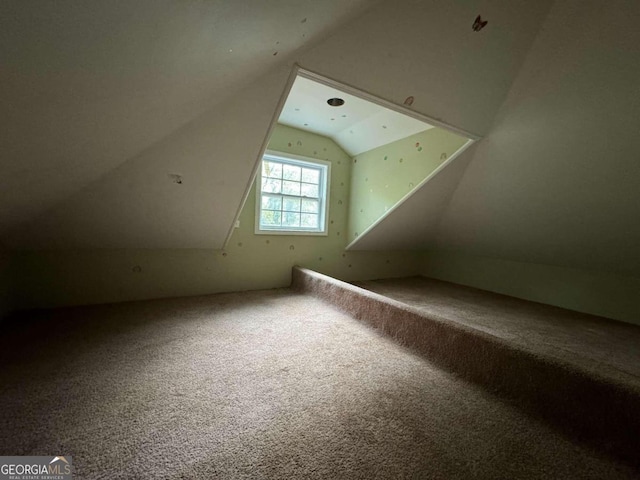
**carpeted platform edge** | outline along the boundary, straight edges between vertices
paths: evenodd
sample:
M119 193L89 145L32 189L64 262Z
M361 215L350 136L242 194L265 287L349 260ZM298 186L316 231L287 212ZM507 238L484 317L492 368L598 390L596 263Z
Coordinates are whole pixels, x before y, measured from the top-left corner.
M404 346L416 351L433 363L497 394L576 439L640 469L640 392L629 386L582 370L575 366L518 349L503 340L446 319L428 316L409 306L370 291L301 267L293 267L291 288L325 300Z

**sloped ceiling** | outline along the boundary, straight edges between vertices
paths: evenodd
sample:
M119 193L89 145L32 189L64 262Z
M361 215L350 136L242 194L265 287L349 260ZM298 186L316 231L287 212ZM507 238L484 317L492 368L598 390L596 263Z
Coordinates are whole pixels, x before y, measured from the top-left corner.
M381 2L368 9L370 2L236 2L228 1L208 2L80 2L60 3L2 2L3 83L8 86L1 93L3 112L1 218L6 243L15 249L135 248L221 248L242 202L270 124L294 63L398 104L414 95L414 110L476 134L487 134L549 7L549 2L471 0L464 2L410 0ZM478 12L489 20L489 27L479 34L470 28ZM171 175L180 175L183 183L176 183Z
M0 233L61 201L194 119L259 78L276 65L283 64L292 53L319 40L376 2L371 0L325 0L321 1L255 0L174 1L156 0L115 1L86 0L39 1L3 0L0 4L0 98L1 118Z
M481 142L443 218L435 245L441 248L454 249L481 256L640 275L640 76L640 2L613 1L605 3L566 0L555 3L518 76L490 134Z

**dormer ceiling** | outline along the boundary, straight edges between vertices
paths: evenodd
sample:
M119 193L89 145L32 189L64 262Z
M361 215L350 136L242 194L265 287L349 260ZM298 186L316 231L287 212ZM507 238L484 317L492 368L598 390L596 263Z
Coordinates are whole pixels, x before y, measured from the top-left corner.
M330 138L343 148L349 155L354 156L392 142L429 129L434 127L424 122L381 106L377 104L305 77L299 76L294 81L279 119L279 123L325 136ZM331 102L332 98L345 101L342 105L334 106L329 104L342 102Z

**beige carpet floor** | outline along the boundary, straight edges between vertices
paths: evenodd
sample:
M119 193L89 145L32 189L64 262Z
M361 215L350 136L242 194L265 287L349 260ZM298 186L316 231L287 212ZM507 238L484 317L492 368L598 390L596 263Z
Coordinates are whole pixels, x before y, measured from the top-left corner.
M561 361L572 363L605 377L613 377L624 383L640 388L640 326L616 321L463 286L424 277L404 278L357 282L358 286L404 303L418 310L427 316L434 315L460 323L502 339L524 350Z
M78 479L188 478L255 479L384 479L407 478L442 479L635 479L638 473L574 442L490 394L444 371L318 299L284 289L60 310L32 314L13 330L5 325L0 356L0 455L71 455Z

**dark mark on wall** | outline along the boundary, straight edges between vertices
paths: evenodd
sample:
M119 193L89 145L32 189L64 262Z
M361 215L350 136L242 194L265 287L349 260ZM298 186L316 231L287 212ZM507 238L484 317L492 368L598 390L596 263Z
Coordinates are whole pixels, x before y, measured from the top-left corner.
M182 184L183 183L182 176L178 174L168 174L169 178L171 178L173 182L174 183L178 184Z
M488 21L483 22L481 17L482 16L478 15L475 20L472 26L472 29L477 32L481 30L487 25Z
M142 270L141 266L137 265L133 267L132 270L135 273L140 273Z

